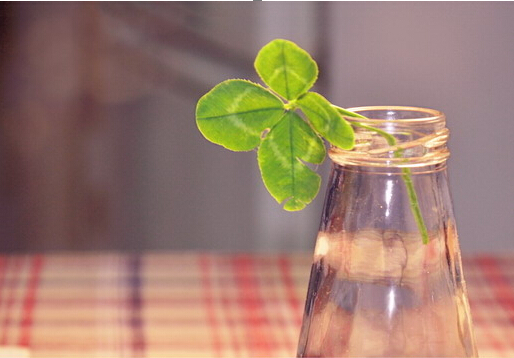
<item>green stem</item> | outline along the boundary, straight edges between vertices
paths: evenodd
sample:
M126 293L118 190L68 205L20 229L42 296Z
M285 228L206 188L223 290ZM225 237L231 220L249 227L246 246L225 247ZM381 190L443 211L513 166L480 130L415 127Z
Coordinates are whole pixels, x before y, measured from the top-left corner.
M419 201L412 181L412 177L411 173L410 168L402 168L402 178L406 186L408 193L411 209L415 219L418 228L422 236L423 244L428 244L429 242L428 232L419 206ZM397 151L396 150L395 155Z
M424 244L428 244L429 241L427 228L420 209L419 202L412 180L412 174L410 168L402 168L402 178L405 184L408 194L411 210L415 219L418 229L422 236L422 240ZM396 146L397 142L395 137L383 130L357 122L352 122L352 126L363 128L375 132L383 137L387 142L389 146ZM333 106L344 116L366 119L368 118L337 106ZM395 158L399 158L403 157L403 148L397 148L394 153Z

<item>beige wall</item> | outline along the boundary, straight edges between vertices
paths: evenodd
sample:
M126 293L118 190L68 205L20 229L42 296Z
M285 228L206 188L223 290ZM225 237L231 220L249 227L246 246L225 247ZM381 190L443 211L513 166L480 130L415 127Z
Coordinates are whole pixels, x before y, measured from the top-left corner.
M333 79L330 84L331 99L346 107L370 104L396 104L421 106L438 109L446 113L451 135L449 145L452 155L449 162L449 173L461 244L465 251L514 249L514 228L511 224L514 219L514 186L511 181L514 176L514 25L514 3L458 2L434 2L408 3L339 3L330 5L328 21L330 25L330 41L334 45L330 63Z
M0 171L0 244L0 250L141 249L298 250L311 250L319 220L324 191L304 213L285 213L266 192L260 180L254 153L231 153L202 139L194 123L195 101L212 86L224 79L238 77L256 79L251 65L257 48L276 36L292 39L313 53L322 70L317 89L342 106L373 104L405 104L437 108L446 112L452 133L450 175L463 251L514 249L511 204L514 198L513 178L513 122L509 117L514 111L514 22L513 3L314 3L263 2L231 3L75 3L11 4L2 6L2 17ZM327 164L320 169L326 179Z

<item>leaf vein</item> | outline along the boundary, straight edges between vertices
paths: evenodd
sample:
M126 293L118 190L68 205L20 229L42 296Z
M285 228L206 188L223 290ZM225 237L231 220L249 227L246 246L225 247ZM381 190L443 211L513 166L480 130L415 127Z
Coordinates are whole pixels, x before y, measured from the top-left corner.
M284 108L282 107L271 107L267 108L261 108L257 109L238 112L218 115L212 116L198 117L198 119L204 120L208 120L222 118L232 116L242 115L256 113L277 110L281 110Z
M285 54L285 43L282 43L281 50L281 54L284 70L284 74L285 88L287 96L288 100L290 96L289 84L288 81L287 68L287 64Z
M290 154L292 181L291 186L291 190L294 198L295 196L296 198L295 181L295 169L294 160L296 159L295 156L293 144L294 143L293 136L293 122L291 118L289 121L289 134Z

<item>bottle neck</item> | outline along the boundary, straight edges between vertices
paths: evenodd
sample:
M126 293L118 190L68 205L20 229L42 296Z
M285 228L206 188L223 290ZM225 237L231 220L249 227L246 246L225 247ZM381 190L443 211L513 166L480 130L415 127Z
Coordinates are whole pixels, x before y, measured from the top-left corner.
M329 156L335 163L346 167L357 166L374 171L394 171L403 168L411 168L415 172L419 170L424 171L431 167L439 169L444 168L449 152L446 145L449 135L449 131L445 125L445 116L440 112L430 109L406 107L361 107L349 109L367 118L345 117L354 126L356 143L352 150L344 150L334 147L330 149Z

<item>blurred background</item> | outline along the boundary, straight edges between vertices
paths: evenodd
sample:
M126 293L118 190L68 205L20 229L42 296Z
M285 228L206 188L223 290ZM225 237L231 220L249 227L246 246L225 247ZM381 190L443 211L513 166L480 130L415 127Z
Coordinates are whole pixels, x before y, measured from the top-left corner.
M434 108L445 112L451 132L449 173L462 250L466 252L514 250L513 224L514 179L514 2L319 2L23 3L2 2L0 6L0 250L4 252L53 250L159 250L288 251L312 249L318 227L329 165L325 163L319 170L324 178L320 195L307 209L298 213L285 213L267 193L261 182L254 153L232 153L204 140L196 128L194 117L196 100L216 84L228 78L246 78L257 81L252 62L259 48L275 37L291 39L310 52L320 66L320 78L315 89L343 108L364 105L407 105Z

